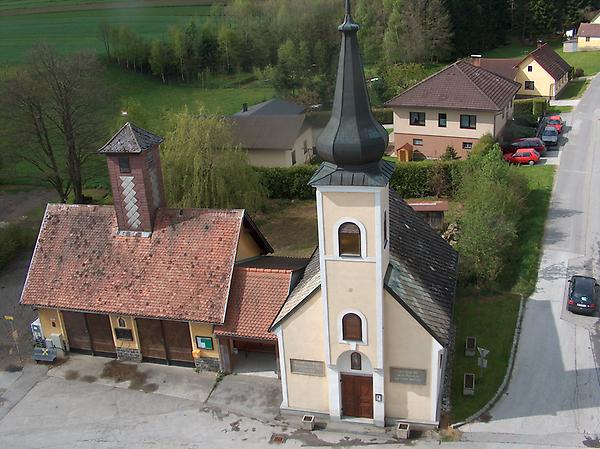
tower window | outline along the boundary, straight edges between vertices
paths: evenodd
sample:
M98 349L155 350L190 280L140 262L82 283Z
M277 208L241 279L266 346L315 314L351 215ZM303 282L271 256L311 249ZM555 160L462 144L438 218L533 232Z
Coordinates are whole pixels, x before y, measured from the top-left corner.
M119 167L120 173L129 173L131 172L130 165L130 161L129 157L124 156L118 158L119 162Z
M360 353L356 352L355 352L351 354L350 359L350 366L351 370L358 370L358 371L362 370L362 358Z
M359 228L355 223L346 222L341 225L338 230L339 248L339 256L350 256L361 257L361 237Z
M362 322L361 318L357 315L353 313L349 313L343 316L342 323L342 336L343 340L348 341L362 341Z

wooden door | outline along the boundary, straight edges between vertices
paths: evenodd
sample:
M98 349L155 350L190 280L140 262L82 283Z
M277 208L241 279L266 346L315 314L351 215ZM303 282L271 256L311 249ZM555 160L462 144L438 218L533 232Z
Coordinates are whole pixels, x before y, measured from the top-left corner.
M373 418L373 389L371 376L359 376L347 375L341 374L342 403L342 415L347 416L369 418Z
M70 350L76 352L81 352L91 354L92 352L92 345L85 318L83 313L63 311L62 314L67 335L66 335L69 345Z
M94 354L116 356L116 352L110 321L108 315L92 314L85 314L85 316Z
M136 321L142 357L145 359L155 359L166 360L167 356L165 344L163 337L163 333L161 321L159 320L142 319L138 318Z
M189 325L187 322L167 321L163 321L163 326L168 360L176 362L193 362L191 341Z

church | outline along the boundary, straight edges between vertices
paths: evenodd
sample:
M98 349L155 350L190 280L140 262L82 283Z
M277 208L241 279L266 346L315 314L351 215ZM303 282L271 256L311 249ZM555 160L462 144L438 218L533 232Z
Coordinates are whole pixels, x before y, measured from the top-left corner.
M21 304L37 309L44 338L59 349L132 361L185 365L204 370L234 372L240 353L264 352L273 356L273 369L281 380L283 412L307 413L382 426L400 420L438 424L449 349L452 345L452 317L457 275L458 255L389 185L395 164L382 159L389 135L372 116L357 39L358 29L346 0L345 20L339 27L342 38L332 116L317 142L317 152L323 162L309 181L316 191L318 246L310 260L273 256L273 249L245 210L175 209L166 206L160 163L161 138L128 122L98 151L106 156L114 206L48 204L21 298Z

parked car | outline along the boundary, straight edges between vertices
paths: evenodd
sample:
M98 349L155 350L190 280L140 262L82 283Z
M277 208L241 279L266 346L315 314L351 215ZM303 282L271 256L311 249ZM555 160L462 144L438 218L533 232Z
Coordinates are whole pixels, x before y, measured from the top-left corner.
M517 139L511 143L510 148L513 149L513 152L518 150L527 148L536 150L538 153L542 154L546 151L546 147L541 139L536 137L530 137L526 138L521 138Z
M573 275L569 281L569 286L567 302L567 309L572 312L591 314L596 310L596 290L599 287L595 279L587 276Z
M511 154L511 153L504 154L504 159L511 164L524 164L533 165L537 163L540 158L540 154L536 150L529 148L521 149Z
M549 126L545 126L542 131L540 138L544 143L546 147L553 146L558 146L558 132L555 127Z
M564 123L559 115L555 115L547 118L546 122L546 126L550 126L555 128L559 134L561 134Z

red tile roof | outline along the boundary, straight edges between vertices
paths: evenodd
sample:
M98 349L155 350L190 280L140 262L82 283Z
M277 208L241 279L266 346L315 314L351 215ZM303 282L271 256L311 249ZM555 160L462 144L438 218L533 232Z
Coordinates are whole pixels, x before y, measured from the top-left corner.
M471 64L481 67L491 72L496 73L508 79L514 80L515 76L518 71L518 64L521 62L522 58L471 58Z
M168 319L223 323L241 226L247 221L243 210L177 209L162 208L158 210L153 234L149 237L126 237L117 235L116 217L113 206L60 205L51 203L47 208L21 300L22 304L45 307Z
M600 37L600 23L581 23L578 31L577 35L581 37Z
M403 106L451 109L483 110L496 111L503 109L515 95L520 88L520 84L484 69L461 60L452 64L408 89L387 102L387 106Z
M242 267L236 266L233 277L230 296L225 324L214 329L216 335L275 341L277 336L269 332L269 328L289 294L291 280L293 271L289 269L273 269Z

